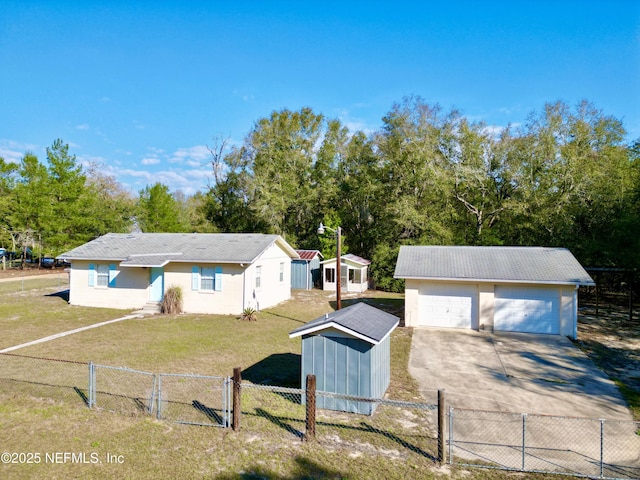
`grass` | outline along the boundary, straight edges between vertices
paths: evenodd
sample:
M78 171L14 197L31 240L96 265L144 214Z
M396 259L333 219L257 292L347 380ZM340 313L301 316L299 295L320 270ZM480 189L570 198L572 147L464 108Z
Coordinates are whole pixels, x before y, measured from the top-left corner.
M122 315L122 310L85 308L66 305L66 291L68 287L68 281L66 276L59 278L42 278L26 277L24 281L20 280L0 283L0 314L2 333L0 337L0 349L34 340L57 333L115 318Z
M300 406L291 407L289 415L273 418L245 417L240 433L218 428L191 426L156 420L147 416L132 416L87 409L80 400L59 402L36 393L29 396L0 389L0 450L4 452L66 452L96 454L101 464L60 463L0 464L0 479L40 478L119 478L153 479L164 478L275 479L330 478L368 479L457 478L546 478L540 475L511 474L503 471L437 467L430 457L409 452L391 435L383 436L370 429L371 417L349 417L349 429L338 432L327 424L343 422L346 414L322 415L317 442L303 442L286 430L303 427L293 417L299 417ZM300 325L333 309L333 296L316 292L297 292L295 300L260 313L257 322L243 322L236 316L164 315L124 321L19 350L19 354L123 366L153 372L188 372L209 375L230 375L235 366L243 367L243 378L254 383L267 383L298 387L300 383L300 338L288 339L288 333ZM72 307L58 294L59 286L34 283L23 292L0 290L0 302L12 304L7 310L0 310L0 328L10 336L1 340L7 346L78 326L121 316L127 312ZM392 381L388 397L400 400L420 401L418 390L407 371L412 329L397 328L392 337ZM402 308L403 296L371 291L365 300L397 315ZM255 409L265 408L264 397L255 396ZM107 463L107 455L120 459L123 463ZM408 416L402 419L409 423L417 418ZM20 290L20 282L13 282L15 289ZM354 301L346 298L345 306Z

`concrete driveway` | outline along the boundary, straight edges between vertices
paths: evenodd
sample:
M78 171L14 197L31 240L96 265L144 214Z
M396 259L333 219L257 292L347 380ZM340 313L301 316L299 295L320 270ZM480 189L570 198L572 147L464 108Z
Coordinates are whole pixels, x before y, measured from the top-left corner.
M435 400L437 389L445 389L447 402L453 407L563 416L631 420L631 416L616 386L576 347L567 338L558 336L511 333L490 333L456 329L438 329L423 327L414 329L409 365L409 371L418 384L423 397L429 401Z

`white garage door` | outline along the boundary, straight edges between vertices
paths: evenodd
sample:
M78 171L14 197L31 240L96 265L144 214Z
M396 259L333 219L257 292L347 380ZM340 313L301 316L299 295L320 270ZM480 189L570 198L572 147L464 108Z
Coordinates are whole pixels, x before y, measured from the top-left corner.
M495 293L494 330L533 333L560 334L560 295L558 289L541 287L518 287L496 286Z
M477 286L442 284L444 285L426 284L421 286L419 302L419 325L426 326L457 328L475 328L478 311L478 290Z

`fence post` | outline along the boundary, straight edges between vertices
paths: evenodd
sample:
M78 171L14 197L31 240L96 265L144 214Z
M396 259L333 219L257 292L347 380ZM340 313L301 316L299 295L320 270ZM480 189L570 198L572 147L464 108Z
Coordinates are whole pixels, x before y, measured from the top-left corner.
M452 406L449 406L449 451L448 458L449 464L453 464L453 451L452 449L454 440L453 436L454 428L454 410Z
M233 431L239 431L240 427L241 409L241 367L236 367L233 371L233 408L232 427Z
M440 464L444 464L446 460L445 455L445 389L439 389L438 392L438 460Z
M93 398L93 390L94 374L93 363L89 362L88 367L89 373L88 392L88 396L87 403L88 401L88 406L91 410L93 403L94 399Z
M306 378L306 431L303 439L308 441L315 438L316 434L316 377L312 374L308 374Z
M225 392L226 397L225 404L225 428L230 428L232 419L231 417L232 399L232 385L233 385L231 377L227 376L225 383Z
M521 470L524 471L525 469L526 446L526 420L527 414L523 412L522 417L522 466Z
M604 464L604 425L605 421L604 419L600 419L600 475L601 479L604 475L603 476Z

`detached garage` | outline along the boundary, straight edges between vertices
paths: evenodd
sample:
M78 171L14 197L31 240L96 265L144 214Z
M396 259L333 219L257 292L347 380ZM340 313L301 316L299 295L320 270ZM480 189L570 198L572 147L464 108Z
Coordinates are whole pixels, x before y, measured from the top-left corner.
M528 247L454 247L432 246L404 246L400 249L394 277L405 279L405 325L447 328L485 329L490 330L562 335L577 338L577 290L580 285L594 285L593 281L569 250L562 248Z

